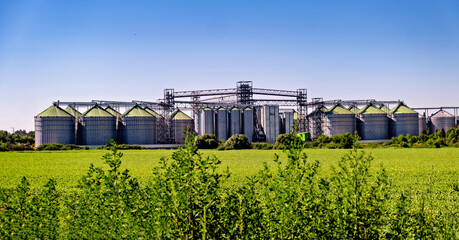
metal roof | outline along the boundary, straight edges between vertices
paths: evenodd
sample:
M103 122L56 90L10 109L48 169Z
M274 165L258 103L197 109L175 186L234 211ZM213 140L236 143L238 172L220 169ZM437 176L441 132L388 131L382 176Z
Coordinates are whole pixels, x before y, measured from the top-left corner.
M102 108L97 105L94 106L86 111L82 116L85 117L114 117L114 116Z
M351 106L347 109L353 113L356 112L357 113L361 110L357 107L355 107Z
M58 106L54 105L52 105L45 110L38 114L37 117L71 117L73 116Z
M139 106L137 105L126 111L123 115L123 117L154 117L154 116L143 109Z
M387 107L388 106L382 105L379 109L383 111L384 112L388 113L392 111Z
M65 108L65 111L69 113L70 115L78 117L81 117L82 115L81 113L72 107L71 106L67 106L69 107Z
M334 105L331 109L326 112L326 113L337 114L354 114L354 113L346 109L346 108L339 104Z
M359 111L359 114L384 114L386 113L382 111L372 104L369 104L367 105Z
M454 117L453 115L449 113L444 110L440 110L435 113L431 115L431 118L444 117Z
M119 117L122 115L120 113L109 106L105 109L105 110L114 116Z
M171 118L174 120L191 120L193 119L181 111L179 110L178 110L176 111L170 115L170 119Z
M417 112L403 104L404 103L401 103L399 104L390 111L390 113L395 114L400 114L413 113L418 114L418 112Z
M143 109L152 115L157 118L163 118L163 116L162 116L150 108L149 107L145 107L145 109Z

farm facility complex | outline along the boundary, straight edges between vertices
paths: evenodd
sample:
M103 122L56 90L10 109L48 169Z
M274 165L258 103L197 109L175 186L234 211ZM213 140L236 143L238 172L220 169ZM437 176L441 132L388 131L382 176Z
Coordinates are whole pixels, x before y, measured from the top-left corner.
M105 145L111 138L120 143L144 145L174 143L183 143L187 126L198 135L207 134L215 134L218 140L225 140L236 134L245 134L250 141L274 143L279 134L293 132L296 121L300 132L309 132L313 140L324 134L330 136L340 134L357 132L363 140L382 140L403 134L418 135L424 131L448 130L458 124L458 107L409 108L403 101L382 101L373 99L355 100L324 100L320 98L313 98L308 102L307 89L285 90L254 88L251 81L240 81L235 88L201 90L179 91L172 89L164 89L164 97L154 102L135 100L130 102L97 100L86 102L67 102L57 101L35 117L36 146L52 143L87 145Z

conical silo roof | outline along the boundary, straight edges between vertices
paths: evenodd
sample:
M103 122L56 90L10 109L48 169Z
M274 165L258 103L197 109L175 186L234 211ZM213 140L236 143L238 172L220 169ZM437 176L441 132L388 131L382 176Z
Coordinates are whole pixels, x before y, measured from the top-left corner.
M114 117L114 116L102 108L97 105L95 105L86 111L82 116L85 117Z
M336 105L331 108L331 109L326 112L326 113L333 114L352 114L354 113L350 111L341 105L340 104L336 104Z
M414 113L418 114L417 112L403 104L404 103L401 103L399 104L390 111L391 114L401 114Z
M444 110L440 110L435 113L431 115L431 118L446 117L454 117L453 115L449 113Z
M213 110L209 107L204 107L206 108L201 109L205 111Z
M323 106L319 106L321 107L318 107L308 115L313 115L319 113L324 113L328 111L329 110L325 107Z
M65 111L69 113L71 115L77 117L81 117L82 115L81 113L72 107L71 106L67 106L69 107L65 108Z
M56 105L52 105L37 115L37 117L74 117L58 106Z
M235 110L239 110L240 109L236 107L232 107L234 108L231 108L231 111Z
M382 106L381 105L379 109L386 113L392 112L391 111L387 106L383 105Z
M224 107L220 107L216 110L226 110Z
M163 118L162 116L150 108L149 107L145 107L145 109L143 109L152 115L157 118Z
M351 106L347 109L351 112L353 113L357 113L361 110L357 107Z
M372 104L369 104L367 105L359 111L359 114L382 114L386 113L382 111Z
M191 120L193 119L181 111L179 110L176 111L170 115L170 118L173 120Z
M139 106L136 105L127 111L123 114L123 117L153 117L153 115L152 115L143 109Z
M119 117L122 115L120 113L109 106L105 109L105 110L114 116Z

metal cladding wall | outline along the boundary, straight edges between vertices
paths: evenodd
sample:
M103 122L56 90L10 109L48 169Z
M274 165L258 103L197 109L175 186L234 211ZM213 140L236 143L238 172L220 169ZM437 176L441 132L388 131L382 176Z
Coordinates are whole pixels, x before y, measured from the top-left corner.
M261 111L262 119L261 123L266 135L266 142L273 143L275 142L277 137L280 133L280 125L279 110L279 106L274 106L264 105Z
M324 118L323 133L328 136L332 136L340 134L348 133L353 134L356 130L356 121L355 114L339 114L325 113Z
M200 116L201 114L201 135L204 134L214 134L214 112L212 109L208 108L207 108L202 109Z
M383 113L381 114L359 114L358 121L358 133L362 140L375 140L388 139L388 119L387 114Z
M216 110L216 125L215 123L216 129L216 136L218 141L225 140L229 139L228 138L228 114L227 110L223 108L220 108Z
M243 134L246 135L250 143L251 142L253 141L254 133L254 113L252 109L250 108L245 108L243 111Z
M126 116L124 119L123 124L120 124L121 142L127 144L156 144L157 142L156 135L157 137L156 128L157 125L155 117L130 117Z
M389 127L390 134L389 137L396 137L400 135L405 135L410 134L411 136L415 136L419 135L419 114L417 113L393 113L395 114L390 114Z
M293 112L286 112L282 113L282 118L281 116L282 124L282 133L289 133L294 132L294 116Z
M230 126L230 136L232 136L236 134L241 134L241 113L239 109L237 108L232 108L230 111L230 122L229 120Z
M455 117L451 114L443 110L441 110L431 116L430 121L429 128L431 133L435 133L436 131L444 129L446 133L450 128L454 128L456 126L455 121Z
M194 126L195 126L194 128L197 135L201 135L203 134L201 130L201 109L199 109L195 112L194 121Z
M172 120L173 130L174 134L175 142L179 144L184 144L185 142L184 140L186 136L186 128L189 127L190 129L194 129L194 121L193 119L189 119L183 120L185 119L180 119L178 120Z
M80 143L83 145L104 145L108 143L112 139L116 139L116 117L87 117L83 116L82 119L82 125L79 129L81 132L81 138Z
M35 148L43 144L49 144L53 143L64 144L75 144L75 122L73 117L35 117Z
M426 117L421 115L420 115L418 119L419 124L418 127L419 125L418 133L420 136L424 130L428 130L427 129Z
M323 132L323 121L324 117L322 112L316 111L307 116L308 124L308 126L311 136L312 139L317 139Z

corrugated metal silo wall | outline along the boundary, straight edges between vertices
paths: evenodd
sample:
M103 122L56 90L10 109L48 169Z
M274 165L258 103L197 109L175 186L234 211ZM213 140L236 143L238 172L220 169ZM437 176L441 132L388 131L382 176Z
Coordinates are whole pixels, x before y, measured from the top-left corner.
M240 134L241 132L241 117L240 110L238 109L232 109L230 112L230 136L232 136L236 134Z
M431 131L431 133L435 133L436 131L444 129L446 133L450 128L456 127L455 126L455 118L453 117L431 117L430 120L430 125L429 127Z
M108 143L112 139L116 139L116 117L82 117L83 121L83 125L81 127L81 145L104 145Z
M53 143L64 144L75 144L75 123L73 117L35 117L35 148L43 144L49 144Z
M427 128L426 117L424 116L419 116L418 120L419 124L418 134L420 135L425 129L427 132Z
M204 134L214 134L214 114L213 110L209 109L207 110L202 110L201 113L201 135Z
M201 135L203 134L201 130L201 110L197 110L194 116L194 126L195 126L194 128L197 135Z
M155 117L124 117L124 124L120 124L121 142L127 144L157 144L156 137L156 121Z
M358 133L362 140L375 140L388 139L388 131L389 127L388 118L386 114L360 114L358 121Z
M389 129L390 133L389 137L397 137L402 134L403 135L411 134L409 135L414 136L420 135L419 134L419 114L417 113L397 113L395 114L391 114L391 117L389 121Z
M215 127L216 125L216 136L218 141L225 140L229 139L228 138L228 113L226 109L221 109L217 110L216 122Z
M316 113L312 113L307 116L308 122L309 123L308 125L309 131L313 140L317 139L319 136L323 134L323 130L324 126L323 122L324 120L324 114L321 112L314 112Z
M186 128L189 127L190 129L194 129L194 120L192 119L188 119L190 120L172 120L174 134L175 142L179 144L184 144L185 142L184 140L186 136Z
M262 107L262 125L265 132L266 137L266 141L270 143L274 143L275 142L277 137L280 133L279 108L279 106L269 106L267 105Z
M284 112L282 115L282 133L290 133L294 131L294 123L293 112Z
M253 141L254 133L254 121L253 114L254 114L253 110L245 109L243 112L243 134L246 135L250 143L251 142Z
M325 135L330 136L347 133L353 134L356 130L356 119L354 114L328 114L328 113L324 115L324 125L323 130Z

